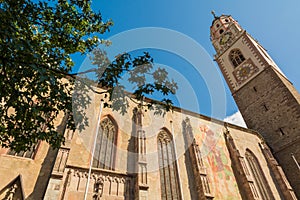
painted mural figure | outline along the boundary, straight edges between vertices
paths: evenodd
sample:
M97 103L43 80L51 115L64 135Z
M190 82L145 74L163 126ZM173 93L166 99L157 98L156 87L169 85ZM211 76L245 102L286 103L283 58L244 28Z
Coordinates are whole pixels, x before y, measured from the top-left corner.
M204 154L207 158L207 160L211 169L213 173L213 182L216 183L212 185L216 185L215 190L216 188L216 192L223 192L221 191L217 191L221 188L226 188L226 190L231 194L231 190L228 182L232 181L234 179L234 175L231 169L229 162L229 156L223 140L221 136L218 132L211 129L206 125L201 125L199 128L202 133L201 135L202 147Z

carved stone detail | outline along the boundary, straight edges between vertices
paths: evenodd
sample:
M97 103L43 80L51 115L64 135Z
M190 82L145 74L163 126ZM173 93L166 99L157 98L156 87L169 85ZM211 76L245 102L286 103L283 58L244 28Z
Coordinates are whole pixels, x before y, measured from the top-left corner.
M254 194L253 195L254 188L252 183L249 179L249 174L248 170L246 170L244 163L240 160L244 158L240 155L240 153L236 146L228 128L226 122L225 124L224 136L226 143L226 145L228 150L233 164L232 163L233 168L232 168L238 184L239 190L241 191L241 195L243 199L255 199Z
M169 135L166 131L161 131L158 135L158 140L163 143L168 143L172 140L171 139Z
M100 198L101 198L103 194L104 180L103 176L101 177L100 177L97 179L96 180L94 186L94 190L93 199L96 200L100 200Z
M69 149L61 148L60 148L57 155L55 163L53 169L53 174L58 175L63 175L63 171L64 172L68 157L69 153Z
M18 188L17 184L15 184L11 186L12 187L8 189L10 190L8 191L5 199L3 200L13 200L17 189Z
M109 199L113 197L118 197L118 199L129 199L130 195L129 190L132 186L133 180L132 182L132 177L112 171L103 170L97 169L92 171L91 176L90 183L91 181L91 186L88 191L88 195L91 195L92 199L95 200L105 199ZM74 178L70 179L70 183L66 189L65 196L67 199L68 192L75 193L77 192L82 193L84 192L88 178L88 169L74 168L70 174Z
M194 137L192 127L189 118L186 118L183 122L183 128L186 141L187 142L189 155L192 163L193 168L193 172L195 179L199 199L212 199L214 198L211 193L206 168L203 162L200 149Z

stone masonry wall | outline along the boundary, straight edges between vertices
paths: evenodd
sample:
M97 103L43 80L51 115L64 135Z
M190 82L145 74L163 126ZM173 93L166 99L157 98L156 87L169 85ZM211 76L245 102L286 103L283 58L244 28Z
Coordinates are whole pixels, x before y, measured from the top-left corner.
M267 143L271 148L274 155L285 172L299 199L300 193L300 172L296 164L292 158L291 154L293 153L299 163L300 157L300 113L299 94L288 80L271 67L268 67L253 80L248 83L242 88L232 95L233 96L239 108L248 127L257 131L262 134Z

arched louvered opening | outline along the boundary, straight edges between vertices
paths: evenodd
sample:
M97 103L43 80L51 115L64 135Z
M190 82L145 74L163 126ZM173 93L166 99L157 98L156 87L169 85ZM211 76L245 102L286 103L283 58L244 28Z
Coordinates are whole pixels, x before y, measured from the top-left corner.
M229 54L229 58L234 67L236 67L240 65L245 59L245 58L239 49L233 49Z

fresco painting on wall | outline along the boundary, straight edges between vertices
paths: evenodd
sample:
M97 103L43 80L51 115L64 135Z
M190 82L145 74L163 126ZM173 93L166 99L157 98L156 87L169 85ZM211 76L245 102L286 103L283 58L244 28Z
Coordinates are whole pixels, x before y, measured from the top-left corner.
M194 135L196 142L200 148L204 164L206 165L208 172L209 181L214 194L216 198L227 199L239 199L239 192L231 166L230 156L228 151L226 145L223 135L223 129L219 126L215 126L211 127L205 124L203 124L197 129Z

